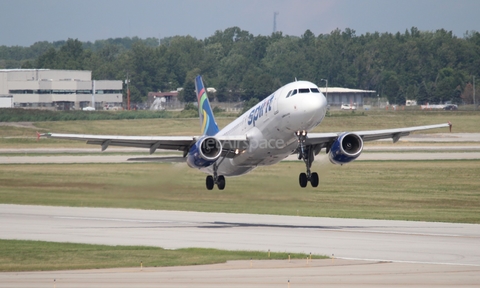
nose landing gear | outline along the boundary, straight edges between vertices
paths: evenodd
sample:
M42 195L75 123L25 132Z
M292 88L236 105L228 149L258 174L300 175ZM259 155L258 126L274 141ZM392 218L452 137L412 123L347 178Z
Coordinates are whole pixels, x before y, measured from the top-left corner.
M317 187L319 184L319 177L317 172L311 172L311 167L314 160L314 150L312 146L308 146L305 144L306 140L307 132L305 131L298 131L294 133L297 136L299 144L298 151L298 159L303 160L306 166L306 173L300 173L299 178L299 183L302 188L305 188L309 181L313 187Z

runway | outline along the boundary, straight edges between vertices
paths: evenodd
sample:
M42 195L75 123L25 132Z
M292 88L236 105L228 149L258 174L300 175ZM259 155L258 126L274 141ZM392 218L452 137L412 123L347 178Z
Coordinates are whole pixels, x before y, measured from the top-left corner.
M172 287L287 287L287 280L291 281L291 287L349 287L353 286L368 287L375 285L405 287L457 286L474 287L480 283L480 225L397 221L321 218L263 215L142 210L128 209L52 207L13 205L0 204L0 224L1 238L115 245L140 245L157 246L169 249L199 247L235 250L246 250L309 253L332 256L336 259L318 260L308 263L304 260L285 261L237 261L214 265L158 268L139 268L71 271L0 273L0 287L51 287L55 278L59 287L130 287L138 285L145 287L158 287L159 283Z
M155 246L171 249L194 247L213 248L231 250L285 251L298 253L326 255L346 259L373 260L439 264L480 266L480 225L463 224L376 220L323 218L288 216L162 211L125 209L56 207L10 205L0 204L0 229L3 239L17 239L116 245L140 245Z
M117 155L107 156L97 155L75 156L65 155L63 156L43 156L23 157L17 156L13 157L7 156L0 156L0 164L50 164L73 163L121 163L144 162L183 162L186 160L179 155L159 156L145 156L141 157L137 155ZM443 153L399 152L390 152L386 153L362 153L356 161L382 161L405 160L451 160L480 159L480 152ZM298 161L297 155L293 155L286 158L284 161Z

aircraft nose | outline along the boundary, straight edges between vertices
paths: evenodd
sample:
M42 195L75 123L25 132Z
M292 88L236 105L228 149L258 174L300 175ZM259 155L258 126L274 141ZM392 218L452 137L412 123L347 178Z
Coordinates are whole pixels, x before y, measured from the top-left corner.
M327 106L325 97L319 93L311 93L303 96L304 96L297 104L295 108L296 112L296 117L297 121L301 121L298 123L300 129L308 129L312 128L322 121L325 115Z
M307 95L306 94L300 106L299 112L303 113L305 116L309 115L307 116L313 117L318 114L322 114L322 110L326 107L326 101L325 97L321 94L315 93L311 93Z

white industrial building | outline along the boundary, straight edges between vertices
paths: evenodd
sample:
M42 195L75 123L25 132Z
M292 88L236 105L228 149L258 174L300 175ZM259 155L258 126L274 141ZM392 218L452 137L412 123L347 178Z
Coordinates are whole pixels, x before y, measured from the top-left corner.
M63 110L80 109L90 106L100 110L107 105L110 107L121 107L123 102L122 91L122 81L102 80L91 81L91 71L69 70L31 69L6 69L0 71L0 97L6 98L13 97L13 106L16 108L26 108L49 109Z

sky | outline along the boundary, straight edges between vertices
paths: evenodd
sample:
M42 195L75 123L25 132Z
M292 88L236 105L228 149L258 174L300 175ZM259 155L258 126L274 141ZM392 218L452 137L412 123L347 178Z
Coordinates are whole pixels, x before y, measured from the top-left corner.
M161 38L179 35L184 36L188 35L201 39L211 36L217 31L236 26L255 35L269 35L273 32L274 20L274 12L278 12L276 19L276 29L285 35L300 36L308 29L316 35L329 33L338 28L342 30L349 28L355 30L357 35L378 32L403 33L412 27L416 27L422 31L434 31L441 28L451 32L458 37L463 37L466 31L480 31L480 0L234 0L52 0L0 0L0 45L13 46L29 46L39 41L54 41L72 39L83 41L92 41L120 37Z

